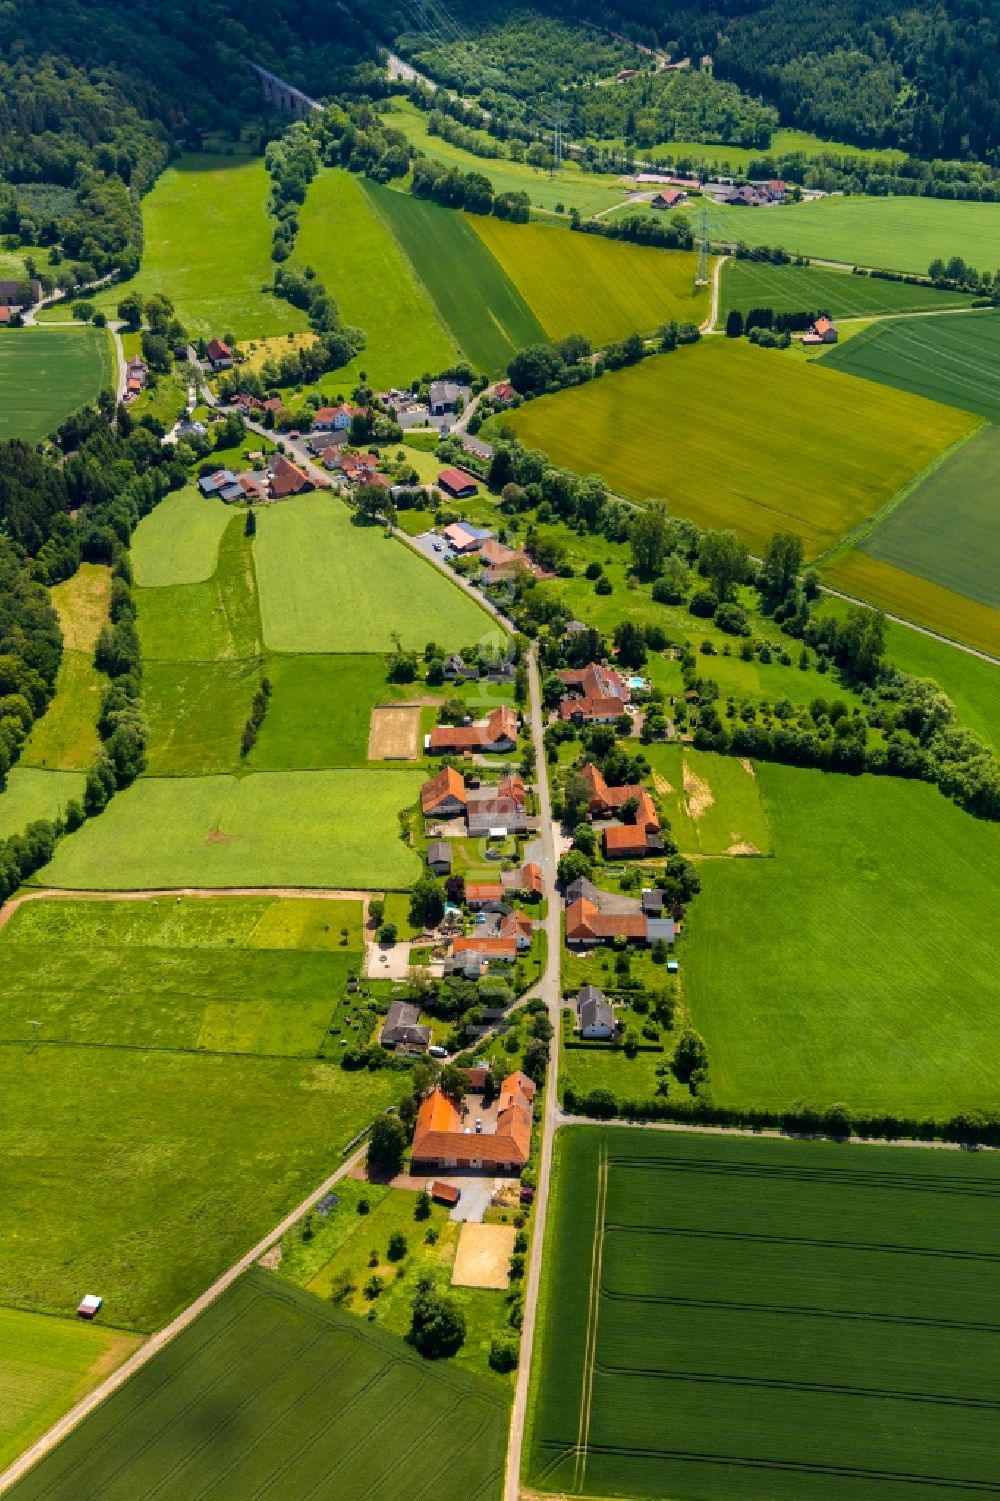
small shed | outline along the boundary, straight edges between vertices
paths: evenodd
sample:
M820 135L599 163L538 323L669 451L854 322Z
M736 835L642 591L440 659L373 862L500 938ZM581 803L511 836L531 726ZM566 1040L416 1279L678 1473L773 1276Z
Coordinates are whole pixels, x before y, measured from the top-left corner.
M431 1186L431 1197L438 1203L451 1207L455 1206L460 1201L461 1193L460 1188L447 1183L435 1180Z
M427 862L429 867L435 875L444 876L450 875L452 868L452 851L451 846L447 841L439 840L429 844L427 851Z
M83 1298L77 1308L78 1316L91 1321L103 1306L103 1297L88 1293Z

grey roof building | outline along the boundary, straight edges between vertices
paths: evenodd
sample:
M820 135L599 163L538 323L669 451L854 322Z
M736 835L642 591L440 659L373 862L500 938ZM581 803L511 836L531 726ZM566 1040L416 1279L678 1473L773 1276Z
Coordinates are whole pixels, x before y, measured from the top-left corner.
M615 1030L613 1008L599 987L588 984L580 990L577 1000L577 1006L581 1036L595 1038L611 1038Z
M380 1035L380 1041L383 1046L410 1051L425 1051L429 1044L432 1030L427 1026L419 1024L419 1008L412 1004L396 1000L391 1005Z
M446 841L440 840L429 843L427 851L427 864L436 874L443 875L450 874L452 866L452 852L451 845Z

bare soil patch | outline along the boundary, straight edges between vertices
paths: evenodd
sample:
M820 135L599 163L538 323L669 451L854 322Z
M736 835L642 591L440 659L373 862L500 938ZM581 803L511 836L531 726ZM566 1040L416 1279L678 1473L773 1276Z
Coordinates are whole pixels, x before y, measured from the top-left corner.
M516 1230L512 1226L494 1225L465 1222L462 1227L451 1280L453 1285L484 1288L507 1289L509 1282L509 1261L513 1251Z
M674 789L667 779L660 773L654 771L652 778L654 789L659 795L669 795L673 793Z
M710 785L702 778L696 775L685 760L683 767L683 783L689 816L696 822L713 806L715 799Z
M234 836L223 833L218 827L212 829L207 837L206 843L214 845L224 843L232 842Z
M761 853L758 848L750 842L737 839L733 844L726 849L725 854L732 856L757 856Z
M420 728L421 718L419 706L391 706L372 708L367 757L371 760L416 760L420 752Z
M755 772L751 761L747 757L738 758L741 766L752 778L755 777Z

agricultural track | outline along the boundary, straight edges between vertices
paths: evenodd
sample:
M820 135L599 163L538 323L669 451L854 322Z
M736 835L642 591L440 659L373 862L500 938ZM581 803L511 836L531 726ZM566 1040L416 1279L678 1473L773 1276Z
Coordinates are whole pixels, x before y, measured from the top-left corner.
M574 1466L574 1491L583 1492L589 1443L594 1374L597 1367L597 1353L601 1295L601 1275L603 1259L608 1176L608 1154L605 1147L598 1162L594 1229L593 1236L583 1377Z

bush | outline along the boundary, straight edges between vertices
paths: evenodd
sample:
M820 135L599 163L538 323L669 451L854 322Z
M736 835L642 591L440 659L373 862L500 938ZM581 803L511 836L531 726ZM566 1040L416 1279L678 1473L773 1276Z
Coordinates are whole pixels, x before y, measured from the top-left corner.
M728 634L746 637L750 635L751 631L750 623L745 610L739 605L728 602L723 602L718 607L714 616L715 623L720 629Z
M465 1316L454 1298L437 1290L429 1279L421 1277L413 1302L409 1341L427 1359L438 1359L455 1354L464 1342L466 1333Z
M697 617L706 618L714 617L719 607L720 601L713 591L707 588L696 591L693 595L688 606L689 612Z
M390 1262L397 1262L402 1260L406 1255L408 1247L405 1235L401 1231L396 1231L389 1238L387 1249L387 1257Z
M489 1364L491 1368L499 1373L509 1373L517 1368L519 1361L519 1346L517 1341L512 1338L504 1336L495 1336L491 1343L489 1354Z
M414 1220L421 1221L428 1219L431 1213L431 1199L426 1190L422 1190L417 1196L414 1211Z
M589 580L593 581L599 578L603 572L603 565L597 561L593 561L586 566L585 573L585 577Z
M595 593L599 595L606 596L612 594L612 585L610 580L603 572L598 579L595 586Z

